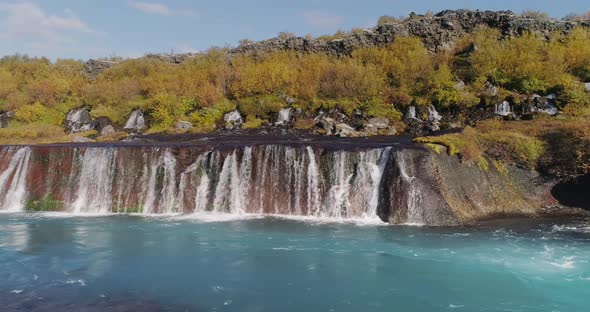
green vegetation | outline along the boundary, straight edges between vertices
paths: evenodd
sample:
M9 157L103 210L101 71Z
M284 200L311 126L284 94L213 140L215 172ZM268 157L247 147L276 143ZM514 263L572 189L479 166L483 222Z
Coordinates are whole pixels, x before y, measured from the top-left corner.
M32 197L25 203L25 210L28 212L39 212L56 211L60 208L64 201L57 200L53 198L52 194L48 194L42 198L38 198Z
M530 34L504 39L496 29L482 29L460 39L452 51L429 52L418 37L397 37L395 43L388 46L357 49L348 57L289 51L229 56L226 50L214 49L191 58L181 64L173 64L157 58L143 58L124 61L93 77L84 74L82 62L70 60L51 62L46 59L13 56L0 59L0 111L13 111L15 116L8 129L0 129L0 143L21 142L37 143L70 141L72 137L64 134L62 128L68 110L84 106L90 108L93 117L105 117L121 127L131 111L140 107L147 115L151 124L148 133L175 132L174 125L179 121L190 121L194 127L191 132L210 132L223 124L223 114L237 108L246 116L246 128L256 128L269 123L278 110L287 106L285 97L296 99L292 107L302 109L301 120L293 123L299 129L309 129L317 111L335 108L352 117L359 111L368 117L385 117L399 129L403 129L401 114L410 105L420 106L433 105L440 111L451 111L463 121L466 109L479 104L491 106L505 100L517 105L526 102L533 93L546 94L553 93L564 118L558 120L565 125L572 119L590 117L590 93L584 91L584 82L590 81L590 30L579 28L567 34L556 33L545 36ZM538 162L542 144L530 140L528 133L509 134L505 128L475 135L482 146L513 145L514 161L530 168ZM473 154L475 160L481 155L468 144L451 135L436 138L436 142L448 147L450 153ZM415 15L409 19L381 18L380 23L406 22L419 16ZM486 92L486 81L498 87L498 93ZM122 132L100 140L116 140L125 136ZM548 138L531 136L546 143ZM283 33L281 37L288 38L293 34ZM527 15L537 16L534 12L523 12Z
M460 133L415 138L415 142L424 143L430 148L434 145L445 146L449 155L458 155L464 162L477 164L481 169L485 158L490 158L499 172L507 174L506 163L527 169L536 169L559 178L572 178L590 173L590 119L581 117L568 117L562 118L540 117L535 120L528 121L510 122L495 120L488 120L479 123L476 128L467 127Z

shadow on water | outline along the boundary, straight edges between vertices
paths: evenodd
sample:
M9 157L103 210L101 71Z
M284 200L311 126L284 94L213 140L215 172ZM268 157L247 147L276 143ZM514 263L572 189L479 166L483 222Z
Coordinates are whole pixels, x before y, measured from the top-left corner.
M0 304L3 312L53 312L57 311L66 312L130 312L134 311L151 312L182 312L205 311L205 309L197 309L190 307L176 305L164 304L130 297L126 298L103 298L85 303L73 303L68 300L60 300L56 298L26 297L20 297L0 295Z
M571 181L567 181L561 182L554 187L551 192L554 197L558 200L560 204L567 206L581 208L586 210L590 210L590 175L586 175Z

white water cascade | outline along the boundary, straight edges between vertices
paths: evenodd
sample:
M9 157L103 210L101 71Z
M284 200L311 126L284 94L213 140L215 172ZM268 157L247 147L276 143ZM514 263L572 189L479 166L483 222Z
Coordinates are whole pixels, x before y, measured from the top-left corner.
M415 167L409 165L413 160L407 154L398 152L396 154L396 158L400 173L403 183L407 184L405 188L407 190L405 194L407 202L406 205L407 208L406 223L410 224L419 225L425 224L424 211L422 204L422 195L417 184L417 179L414 172L410 169Z
M508 116L512 114L511 109L509 102L505 101L501 102L503 103L497 104L495 106L495 114L497 115L504 116Z
M414 106L410 106L407 111L405 117L408 119L419 119L417 118L416 107Z
M429 119L430 121L435 122L439 122L442 118L442 117L433 105L429 105L428 107Z
M74 213L106 213L111 212L112 204L112 191L115 168L114 164L115 156L115 150L108 148L89 148L85 150L84 155L81 160L81 167L75 199L68 210Z
M281 109L278 113L277 121L274 125L281 126L285 125L291 121L291 108L283 108L285 109Z
M1 150L6 156L3 169L0 161L0 203L3 210L22 210L25 202L31 197L56 210L82 214L124 213L163 214L193 213L260 214L303 216L338 219L377 219L382 191L384 173L390 162L392 147L378 148L326 150L318 147L279 145L256 145L224 148L197 147L172 148L141 146L137 147L87 147L67 149L64 155L49 151L42 151L35 161L30 161L32 148L6 148ZM28 175L29 163L33 166L34 175ZM32 183L37 185L31 195L28 188Z
M31 155L31 149L28 147L22 147L14 151L15 148L9 148L3 157L11 157L9 164L2 172L0 175L0 210L14 212L23 211L25 202L27 198L27 183L26 179L28 172Z

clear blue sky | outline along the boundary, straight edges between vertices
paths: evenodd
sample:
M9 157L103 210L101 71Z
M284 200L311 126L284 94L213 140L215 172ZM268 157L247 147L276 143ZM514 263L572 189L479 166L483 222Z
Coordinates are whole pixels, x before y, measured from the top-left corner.
M518 12L528 9L544 11L555 17L561 17L571 12L580 13L590 11L590 0L522 0L492 0L483 1L449 0L444 1L428 0L403 1L399 0L225 0L207 1L167 0L0 0L0 55L19 53L53 58L62 57L83 59L113 55L128 57L135 57L152 52L186 52L204 50L212 46L236 45L239 40L246 38L257 40L269 38L282 31L292 32L300 35L333 33L339 29L347 30L353 27L368 27L374 25L380 15L403 16L413 11L420 13L430 10L437 12L444 9L456 9L460 8L497 10L508 9Z

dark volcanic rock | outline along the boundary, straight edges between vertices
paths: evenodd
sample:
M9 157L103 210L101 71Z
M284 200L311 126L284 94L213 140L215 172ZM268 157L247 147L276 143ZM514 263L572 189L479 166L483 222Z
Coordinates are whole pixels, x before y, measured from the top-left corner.
M491 164L488 168L483 169L473 165L461 164L458 158L419 149L405 149L395 155L395 168L390 169L390 173L396 177L388 187L387 194L397 194L390 199L388 216L390 223L412 223L443 226L472 223L481 220L509 216L538 216L543 214L541 208L556 201L550 193L551 185L545 183L538 173L511 167L506 168L506 172L501 172Z
M355 49L374 46L384 46L394 43L397 37L404 36L415 36L421 38L426 47L433 52L452 49L457 39L467 34L473 33L482 27L486 27L498 29L504 37L511 37L530 32L540 33L546 36L553 32L567 33L578 26L590 27L590 20L578 21L564 21L552 19L532 18L524 17L509 11L451 10L445 10L431 17L419 17L404 23L386 24L354 33L341 38L328 41L301 37L276 38L255 42L248 42L229 50L229 55L256 55L268 52L286 50L304 53L323 53L335 56L349 56ZM85 71L90 77L94 77L106 69L118 63L113 61L89 60L84 65ZM156 59L174 64L180 64L197 55L192 53L185 54L149 54L143 57ZM478 48L474 46L470 46L471 51Z
M384 46L395 42L395 38L401 36L416 36L422 39L426 47L432 51L436 51L452 49L456 40L462 36L473 32L482 27L498 28L504 37L516 36L528 32L537 32L547 36L552 32L560 32L567 33L577 26L590 27L590 21L562 21L551 19L536 19L519 16L510 11L447 10L430 17L421 17L402 24L386 24L341 38L329 41L309 39L301 37L293 37L285 39L274 38L258 42L244 44L232 50L231 54L238 54L255 55L261 53L282 50L291 50L301 52L320 52L338 56L349 55L356 49L363 47L376 46Z
M91 59L84 63L84 72L91 78L96 78L96 76L105 70L119 63L119 62L100 60L95 60Z
M7 128L10 122L14 116L14 114L15 113L11 112L0 113L0 128Z

